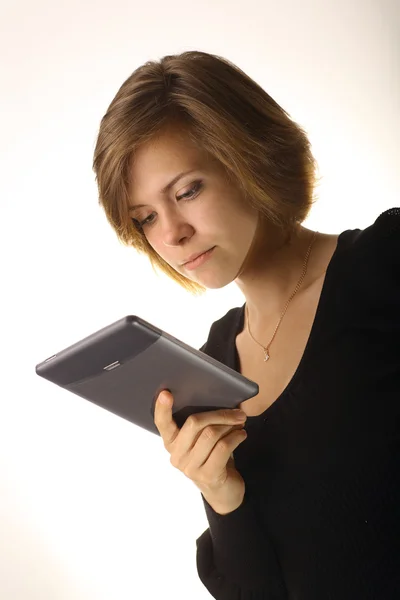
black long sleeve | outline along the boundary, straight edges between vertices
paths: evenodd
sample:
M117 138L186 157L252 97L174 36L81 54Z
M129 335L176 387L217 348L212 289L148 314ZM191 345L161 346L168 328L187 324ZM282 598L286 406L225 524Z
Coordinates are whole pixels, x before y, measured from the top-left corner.
M294 376L279 398L264 413L246 420L247 439L234 452L235 464L247 484L243 505L228 515L217 515L203 497L209 527L197 540L197 570L202 583L216 600L399 600L400 594L400 208L393 208L381 214L370 227L342 232L327 270L315 318L304 353ZM243 306L231 310L212 325L207 341L201 350L230 367L239 370L235 338L244 326Z
M226 515L220 515L214 511L202 495L209 524L209 527L197 541L198 557L197 566L200 578L213 596L219 600L262 600L266 598L273 600L286 600L286 594L274 548L263 531L245 494L244 501L238 509Z

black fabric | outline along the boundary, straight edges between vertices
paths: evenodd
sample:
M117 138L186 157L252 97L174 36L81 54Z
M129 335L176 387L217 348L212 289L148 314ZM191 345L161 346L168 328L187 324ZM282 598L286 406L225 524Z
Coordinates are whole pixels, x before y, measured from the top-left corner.
M229 515L216 514L202 495L209 527L197 540L197 568L200 579L213 597L222 600L396 600L400 597L400 252L400 208L393 208L381 214L370 227L342 232L327 270L315 318L304 353L293 378L278 399L264 413L246 420L247 439L234 452L235 464L247 484L244 503ZM211 326L208 339L201 350L239 372L240 368L235 339L244 326L244 305L230 310Z

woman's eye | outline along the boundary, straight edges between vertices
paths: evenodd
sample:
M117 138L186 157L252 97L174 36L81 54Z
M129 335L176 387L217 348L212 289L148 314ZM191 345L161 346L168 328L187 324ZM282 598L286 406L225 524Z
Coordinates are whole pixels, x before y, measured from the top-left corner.
M191 189L183 194L177 197L177 200L183 199L187 200L191 200L202 187L202 181L197 181L199 182L195 182ZM151 221L151 218L154 213L151 214L151 215L141 222L137 221L136 219L132 219L136 227L142 228L147 225L151 225L154 221Z
M202 185L203 184L199 181L200 182L195 182L191 189L186 192L186 193L179 196L176 198L179 200L183 198L191 198L195 193L201 189Z

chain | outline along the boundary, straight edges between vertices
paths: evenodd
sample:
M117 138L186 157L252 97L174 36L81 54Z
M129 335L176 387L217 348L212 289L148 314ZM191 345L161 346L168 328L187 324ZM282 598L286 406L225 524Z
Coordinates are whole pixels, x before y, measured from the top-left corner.
M287 302L285 307L282 313L273 335L267 347L265 347L256 340L251 333L250 329L248 311L247 303L246 302L247 325L248 330L251 337L257 344L263 348L265 355L264 363L270 358L269 349L272 344L274 340L279 327L284 317L290 303L300 288L307 272L308 262L312 246L318 233L319 232L315 231L307 251L303 265L303 268L301 276L292 294Z

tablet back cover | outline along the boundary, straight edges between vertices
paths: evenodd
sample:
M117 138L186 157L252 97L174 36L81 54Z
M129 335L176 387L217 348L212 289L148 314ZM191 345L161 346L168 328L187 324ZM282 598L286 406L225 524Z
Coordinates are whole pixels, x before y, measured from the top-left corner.
M235 408L243 401L256 395L259 391L258 385L215 359L195 349L135 315L129 315L87 337L36 365L36 374L77 395L153 433L160 435L154 423L154 407L156 398L162 389L169 389L174 396L173 417L180 428L190 414L223 408Z

